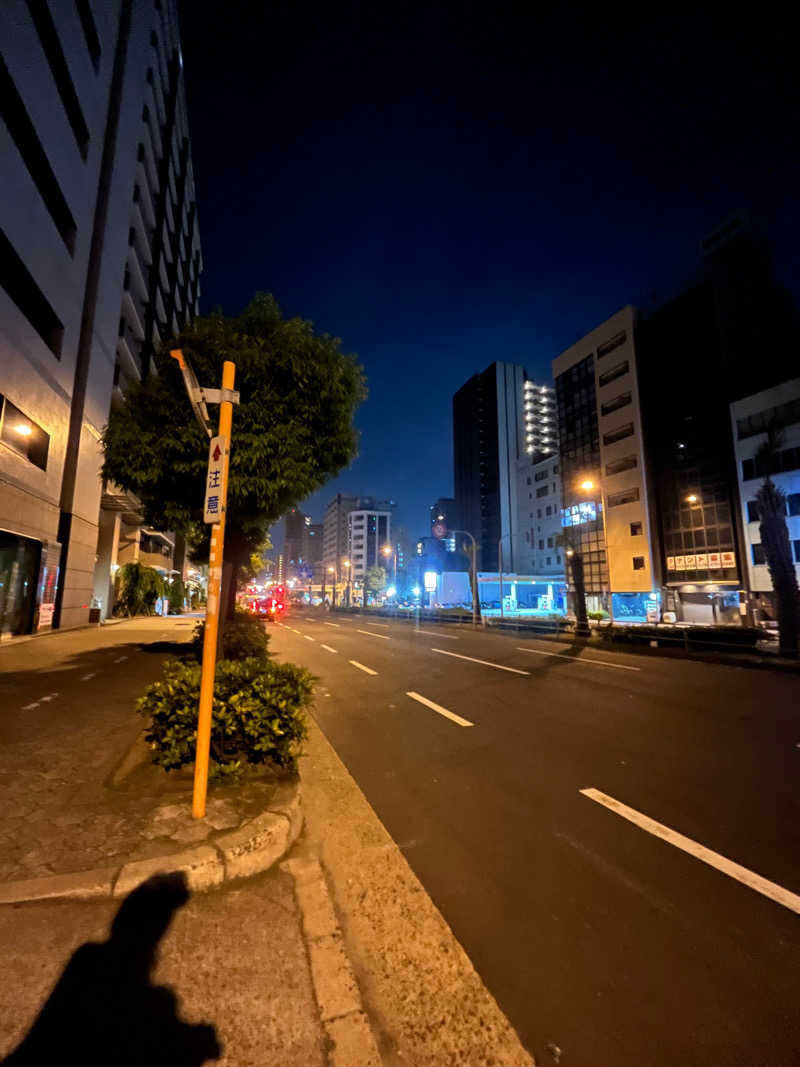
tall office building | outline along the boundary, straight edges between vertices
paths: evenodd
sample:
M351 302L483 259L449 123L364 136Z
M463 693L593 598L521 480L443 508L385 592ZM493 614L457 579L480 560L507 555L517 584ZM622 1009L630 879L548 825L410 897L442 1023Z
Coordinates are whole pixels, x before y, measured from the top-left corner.
M362 580L369 569L378 566L388 570L392 563L392 558L382 553L384 548L391 548L391 512L364 508L351 511L348 516L348 556L351 567L351 575L354 580Z
M557 433L552 389L532 383L521 365L498 362L470 378L453 398L454 480L456 508L462 527L476 538L479 553L478 568L485 571L498 568L501 539L504 570L515 571L520 566L524 537L519 525L519 468L557 451Z
M151 350L196 314L201 265L175 0L111 0L105 4L7 1L0 8L0 147L0 418L0 631L7 633L86 623L93 594L107 597L126 522L136 531L139 501L100 481L101 435L112 403L122 403L126 386L148 371Z
M323 524L322 564L329 574L332 567L337 580L345 577L344 559L350 561L351 546L349 517L351 512L392 513L396 506L394 500L377 500L373 497L337 494L329 503L326 509Z

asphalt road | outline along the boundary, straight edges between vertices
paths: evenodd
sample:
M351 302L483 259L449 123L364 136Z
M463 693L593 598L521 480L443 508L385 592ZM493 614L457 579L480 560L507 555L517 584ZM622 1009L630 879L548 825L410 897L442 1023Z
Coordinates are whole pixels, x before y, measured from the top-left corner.
M800 790L800 677L763 670L585 649L550 641L460 628L297 612L270 630L275 654L309 666L321 679L316 714L320 724L541 1067L633 1067L800 1064Z

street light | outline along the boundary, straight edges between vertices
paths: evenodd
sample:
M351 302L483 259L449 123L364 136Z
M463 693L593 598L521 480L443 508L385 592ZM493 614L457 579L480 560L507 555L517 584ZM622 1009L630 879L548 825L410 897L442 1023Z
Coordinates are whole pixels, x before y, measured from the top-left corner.
M343 558L342 563L346 570L347 578L347 603L348 609L351 605L351 561Z
M335 574L335 568L332 566L328 566L327 568L323 568L322 596L323 604L324 606L326 594L326 578L328 573ZM335 602L335 583L334 585L334 604Z
M479 612L479 600L476 557L476 542L474 537L469 531L461 530L450 530L449 533L455 535L467 536L470 540L472 549L472 588L473 610L473 626L476 626Z
M607 532L606 515L606 509L603 497L603 492L602 483L596 483L590 478L586 478L579 485L580 489L588 492L597 488L600 495L600 505L602 516L602 526L608 576L608 611L610 624L613 624L614 619L613 614L613 594L611 584L611 574L610 555Z
M692 493L686 497L686 501L691 504L696 504L699 502L699 498L696 494Z
M395 587L397 583L397 554L396 547L389 544L382 546L381 553L388 559L391 555L393 558L393 580Z

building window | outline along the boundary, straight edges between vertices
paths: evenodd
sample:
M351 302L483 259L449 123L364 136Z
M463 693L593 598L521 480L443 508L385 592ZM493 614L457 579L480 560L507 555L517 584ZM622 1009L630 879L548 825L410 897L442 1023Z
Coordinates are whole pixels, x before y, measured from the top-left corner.
M89 133L62 48L61 43L46 0L28 0L28 7L44 53L46 57L67 118L76 140L81 157L85 160L87 155L89 143Z
M626 342L627 336L625 331L622 331L597 348L597 359L602 358Z
M544 548L544 540L540 538L538 544L539 550L543 550Z
M771 464L771 472L768 472L765 466L754 458L742 460L742 474L743 480L751 480L758 477L764 477L769 473L783 473L800 469L800 446L793 448L785 449L777 453L773 458Z
M640 496L638 487L633 487L607 496L607 507L610 508L630 503L639 501Z
M643 531L643 526L642 522L630 522L630 532L631 536L637 536L642 535Z
M800 422L800 397L791 401L752 415L737 419L737 439L742 439L765 432L770 428L778 429Z
M49 445L49 435L38 425L7 399L0 395L0 439L14 451L42 470L46 470Z
M551 557L549 556L547 557L546 558L546 565L549 566L551 565Z
M529 475L527 478L527 485L531 486L531 479Z
M613 462L606 464L606 475L613 475L629 469L637 468L637 456L627 456Z
M0 113L38 191L70 255L74 254L76 234L76 224L28 113L2 57L0 55Z
M536 473L534 477L535 482L539 482L545 480L548 476L548 472L545 470ZM529 482L530 485L530 479Z
M800 493L794 493L787 496L787 502L788 514L791 516L795 516L800 515Z
M602 404L601 405L601 415L608 415L621 408L629 405L632 401L632 396L630 392L625 392Z
M57 315L7 238L4 231L0 228L0 285L33 327L53 354L60 359L63 340L64 328Z
M602 386L606 385L629 372L629 362L625 360L604 372L598 379L598 385Z
M747 501L747 518L748 522L759 522L759 515L757 505L755 500Z
M98 72L101 53L101 47L89 0L76 0L76 6L89 53L95 72Z
M546 485L541 487L536 490L536 497L541 498L549 494L549 486Z
M537 518L542 518L542 508L538 508L537 511Z
M793 540L794 558L795 562L800 563L800 540L796 539Z
M633 570L640 570L645 568L645 560L643 556L634 556L633 559Z
M551 505L547 505L545 509L545 512L546 516L550 516L552 513L552 507Z
M752 561L754 565L764 564L766 560L764 549L762 543L755 543L751 545Z
M618 427L613 430L609 431L603 435L603 444L609 445L633 435L635 430L632 422Z

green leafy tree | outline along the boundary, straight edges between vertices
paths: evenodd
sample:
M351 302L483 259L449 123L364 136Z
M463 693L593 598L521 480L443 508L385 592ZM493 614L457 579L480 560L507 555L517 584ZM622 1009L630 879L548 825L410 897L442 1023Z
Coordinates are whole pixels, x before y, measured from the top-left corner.
M165 594L165 584L160 574L153 568L137 562L123 564L118 573L118 584L114 608L114 614L129 616L140 614L152 615L157 600Z
M217 387L225 359L236 363L236 386L241 398L234 410L225 542L224 599L227 614L233 609L236 583L266 538L268 528L293 506L350 463L357 453L357 433L353 425L354 410L366 395L364 375L355 358L340 351L340 340L314 331L311 323L298 318L284 319L273 296L259 294L238 318L228 318L218 313L197 320L154 356L156 373L131 386L123 409L111 413L104 435L104 477L135 493L143 503L148 524L184 533L193 545L196 559L206 555L209 531L201 521L209 440L192 413L177 363L169 357L167 348L181 347L202 385Z
M364 591L367 596L376 596L385 590L387 582L386 573L383 567L375 566L368 569L365 574L364 581Z
M759 516L761 541L775 594L778 622L780 651L783 655L796 656L798 652L798 640L800 636L800 597L786 521L786 495L772 480L771 475L775 469L775 458L780 446L780 435L770 429L766 440L757 451L757 464L766 476L755 497Z

